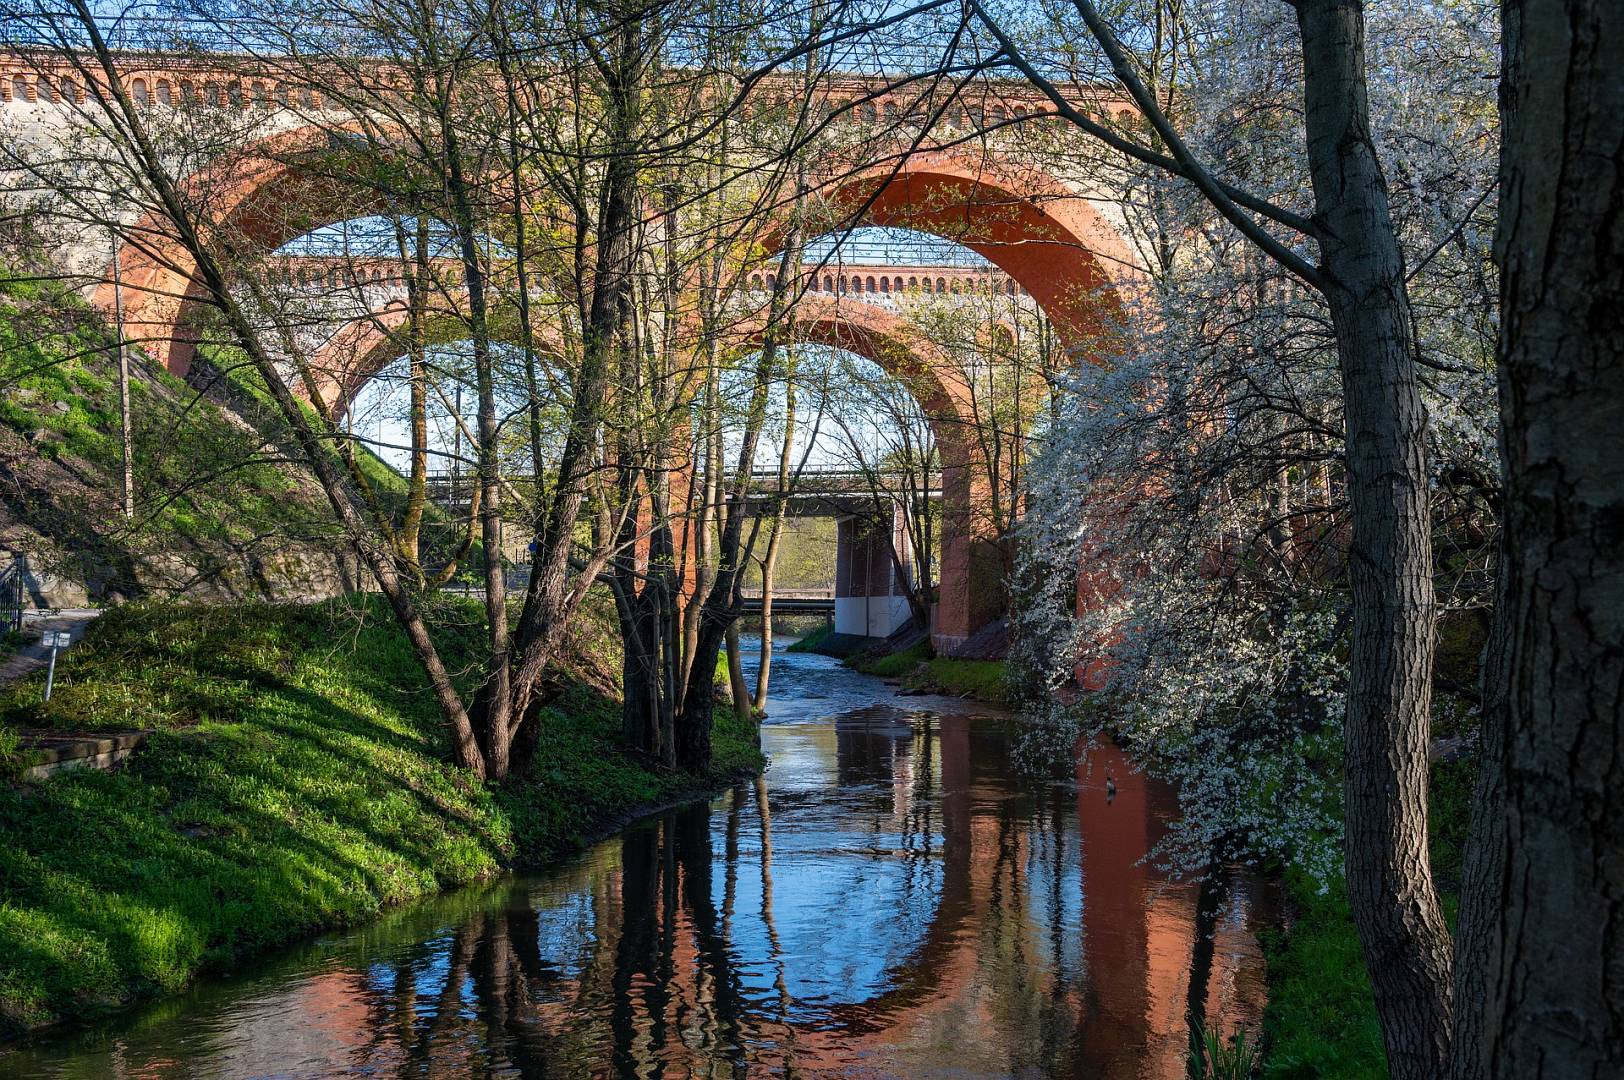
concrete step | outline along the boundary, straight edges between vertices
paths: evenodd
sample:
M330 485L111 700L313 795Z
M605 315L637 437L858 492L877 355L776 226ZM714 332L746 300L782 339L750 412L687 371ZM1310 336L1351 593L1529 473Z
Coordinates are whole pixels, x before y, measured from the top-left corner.
M36 763L22 773L24 780L39 780L63 770L73 768L109 769L126 759L147 741L150 732L139 730L84 734L26 729L18 732L19 748L29 753Z

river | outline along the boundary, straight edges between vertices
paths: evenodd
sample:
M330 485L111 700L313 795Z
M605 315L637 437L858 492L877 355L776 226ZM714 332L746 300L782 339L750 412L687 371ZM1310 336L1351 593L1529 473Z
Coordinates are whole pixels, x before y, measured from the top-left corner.
M818 656L778 652L763 745L772 762L762 781L642 824L541 874L511 878L406 907L362 928L312 941L100 1026L60 1033L0 1057L0 1075L17 1078L779 1076L791 1077L1075 1077L1165 1080L1184 1076L1193 1017L1226 1032L1239 1022L1255 1032L1265 990L1257 930L1270 919L1263 888L1243 873L1225 873L1204 888L1169 880L1142 860L1174 810L1172 795L1108 749L1091 752L1068 782L1037 784L1017 776L1008 759L1007 722L958 699L898 696L892 687Z

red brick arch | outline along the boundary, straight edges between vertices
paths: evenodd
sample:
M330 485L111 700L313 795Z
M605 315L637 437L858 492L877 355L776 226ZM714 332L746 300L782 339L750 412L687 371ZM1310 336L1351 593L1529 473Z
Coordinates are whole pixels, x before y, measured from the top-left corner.
M322 399L335 417L345 413L359 391L391 362L408 353L407 327L410 313L403 300L345 324L310 357L310 366ZM424 317L425 342L430 346L447 345L470 339L467 322L452 312L429 310ZM560 356L564 347L558 334L551 327L543 327L540 339L532 342L539 355ZM492 339L516 346L521 340L498 319L491 324Z
M309 166L315 157L331 151L347 129L309 125L267 137L234 156L183 180L182 195L203 209L207 216L205 243L222 245L249 255L264 254L316 228L380 211L374 192ZM123 286L126 334L175 375L184 376L190 368L200 336L198 320L206 292L193 259L168 224L152 216L130 232L142 242L123 247L118 265ZM112 271L107 272L93 299L103 311L113 311Z
M795 342L839 347L870 360L904 384L920 404L935 434L942 465L942 511L938 601L930 632L939 651L950 652L981 627L1002 614L1002 559L983 509L989 499L990 481L975 432L976 415L970 387L961 368L898 314L863 300L808 294L796 305Z
M1129 297L1145 280L1134 249L1085 195L1042 169L980 155L939 151L914 154L898 165L878 167L830 181L820 191L825 218L833 230L861 226L897 227L935 235L967 246L996 265L1023 287L1051 319L1063 343L1074 353L1096 360L1107 354ZM765 240L769 254L781 246L782 234L774 231Z
M898 227L934 235L968 246L1013 278L1047 314L1062 344L1073 357L1104 364L1121 344L1126 308L1145 280L1138 258L1124 237L1082 193L1043 170L979 155L938 151L914 154L900 163L830 180L819 192L829 232L860 226ZM941 601L932 630L938 650L947 652L1002 614L1003 559L980 512L989 500L990 478L963 443L974 422L974 410L961 410L957 435L937 428L944 461L944 509ZM764 245L769 254L781 249L783 232L772 232ZM944 359L922 361L951 377L952 364ZM1079 608L1093 601L1079 592Z

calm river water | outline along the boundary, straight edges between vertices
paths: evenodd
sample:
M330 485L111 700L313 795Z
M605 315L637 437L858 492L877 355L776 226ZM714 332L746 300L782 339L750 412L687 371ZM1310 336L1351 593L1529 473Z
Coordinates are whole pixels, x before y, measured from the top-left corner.
M813 655L775 654L773 713L762 734L772 764L763 781L647 823L536 876L514 878L408 907L358 931L325 937L116 1022L0 1054L0 1077L526 1077L665 1076L1182 1078L1193 1017L1227 1031L1240 1021L1255 1031L1264 993L1256 929L1266 916L1259 889L1238 874L1205 888L1170 882L1140 861L1172 810L1171 796L1110 751L1094 752L1069 783L1034 784L1013 774L1002 722L959 700L896 696L892 687Z

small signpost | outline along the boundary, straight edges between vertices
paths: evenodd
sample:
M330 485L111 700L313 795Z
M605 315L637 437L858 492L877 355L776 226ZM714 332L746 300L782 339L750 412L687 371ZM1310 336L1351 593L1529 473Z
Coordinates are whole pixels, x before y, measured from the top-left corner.
M47 680L44 692L44 700L48 702L52 694L54 679L54 673L58 652L69 647L72 642L71 631L44 631L42 635L42 644L50 650L48 663Z

